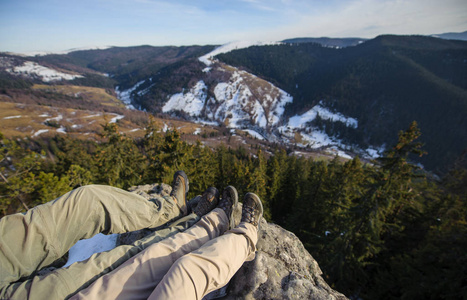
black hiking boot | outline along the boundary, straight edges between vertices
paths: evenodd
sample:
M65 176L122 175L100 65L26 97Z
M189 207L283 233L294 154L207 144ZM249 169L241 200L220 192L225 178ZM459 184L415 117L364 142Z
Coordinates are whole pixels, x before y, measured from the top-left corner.
M252 193L247 193L244 198L242 211L242 215L241 222L246 222L250 223L259 229L259 223L263 213L263 208L262 203L260 199L256 194Z
M233 212L238 203L238 194L236 189L232 186L229 186L224 189L222 193L222 197L219 201L219 203L218 207L224 210L224 211L229 219L229 229L231 229L235 227L235 222L233 216Z
M174 175L172 186L172 190L170 194L175 200L183 215L187 215L187 203L186 198L189 188L189 181L187 176L185 172L183 171L177 171Z
M202 195L200 200L199 202L193 210L194 213L199 216L202 216L206 214L212 210L217 206L219 199L219 191L214 187L209 187Z

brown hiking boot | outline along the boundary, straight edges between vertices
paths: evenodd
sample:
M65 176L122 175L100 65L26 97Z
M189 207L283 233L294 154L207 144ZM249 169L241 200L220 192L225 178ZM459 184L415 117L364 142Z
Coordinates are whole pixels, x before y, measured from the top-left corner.
M189 188L189 181L187 176L185 172L183 171L177 171L174 175L172 186L172 190L170 194L175 200L183 215L187 215L187 203L186 198Z
M256 194L252 193L247 193L244 198L243 202L242 215L241 222L246 222L250 223L256 227L259 228L259 223L263 213L263 208L262 203L260 199Z
M200 200L199 202L193 210L194 213L199 216L202 216L206 214L212 210L217 206L219 199L219 191L214 187L209 187L202 195Z
M219 201L219 203L218 207L224 210L224 211L229 219L230 224L229 228L231 229L235 227L235 224L233 216L233 212L238 203L238 194L236 189L232 186L229 186L224 189L222 193L222 197Z

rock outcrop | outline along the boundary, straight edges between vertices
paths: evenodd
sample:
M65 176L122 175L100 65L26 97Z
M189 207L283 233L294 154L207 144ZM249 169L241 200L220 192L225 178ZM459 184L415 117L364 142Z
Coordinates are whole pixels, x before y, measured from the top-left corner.
M227 294L221 299L332 299L347 299L344 295L332 289L322 278L322 273L317 262L305 248L298 238L292 233L274 224L268 223L262 218L258 238L256 258L250 262L246 262L231 280L227 288ZM170 186L162 183L135 187L130 190L148 198L152 198L170 193ZM121 236L124 244L143 236L146 232L142 231ZM241 214L241 205L233 213L238 225Z

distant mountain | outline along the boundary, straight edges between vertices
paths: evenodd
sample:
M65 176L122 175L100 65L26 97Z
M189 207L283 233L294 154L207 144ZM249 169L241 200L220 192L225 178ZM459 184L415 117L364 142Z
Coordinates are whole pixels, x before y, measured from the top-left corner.
M324 130L330 136L338 137L348 144L356 144L363 148L370 146L377 148L394 143L398 131L406 128L414 119L419 123L428 155L418 160L431 170L446 167L467 147L467 60L467 42L441 39L421 36L381 36L354 47L334 49L310 43L287 45L256 47L235 51L217 56L218 59L230 65L243 68L273 83L290 94L294 100L285 110L285 119L305 113L317 105L358 120L357 128L342 125L342 123L317 118L308 125Z
M181 47L169 46L163 47L141 46L135 47L113 47L101 50L88 50L74 51L64 55L48 55L29 58L37 63L50 64L60 68L75 70L76 67L82 68L82 71L89 70L96 71L106 75L114 80L121 89L127 89L133 86L142 78L146 78L155 74L162 68L188 58L196 58L212 50L215 46L185 46Z
M451 40L460 40L467 41L467 31L463 31L465 32L458 32L460 33L452 32L451 33L435 34L434 34L430 36L434 37Z
M298 38L288 39L281 41L284 43L290 43L294 44L305 43L316 43L326 47L341 48L353 46L355 46L367 40L368 39L358 38L335 38L321 37L319 38Z
M97 50L74 51L67 54L24 57L5 54L0 55L0 91L8 99L35 99L34 103L55 103L61 106L63 94L56 94L35 85L40 84L74 86L65 91L75 90L77 86L100 87L103 92L115 95L128 106L157 114L168 114L188 120L244 130L257 139L286 144L304 149L318 149L344 157L357 154L366 157L374 157L396 141L398 131L406 129L413 120L419 122L428 156L414 159L430 170L444 170L460 155L467 145L467 42L422 36L403 36L385 35L361 43L362 39L290 39L281 43L263 44L241 42L220 46L155 47L149 46L119 47ZM76 96L66 92L66 107L72 105ZM80 97L79 106L94 100Z

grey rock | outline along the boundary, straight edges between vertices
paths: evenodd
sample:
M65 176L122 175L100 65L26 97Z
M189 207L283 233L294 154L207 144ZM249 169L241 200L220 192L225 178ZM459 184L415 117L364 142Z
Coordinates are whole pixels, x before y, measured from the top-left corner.
M256 257L253 261L245 263L231 280L226 295L223 299L317 299L347 299L344 295L332 289L322 278L322 272L317 262L305 248L298 238L292 233L275 224L268 223L262 219L258 236L257 250Z

